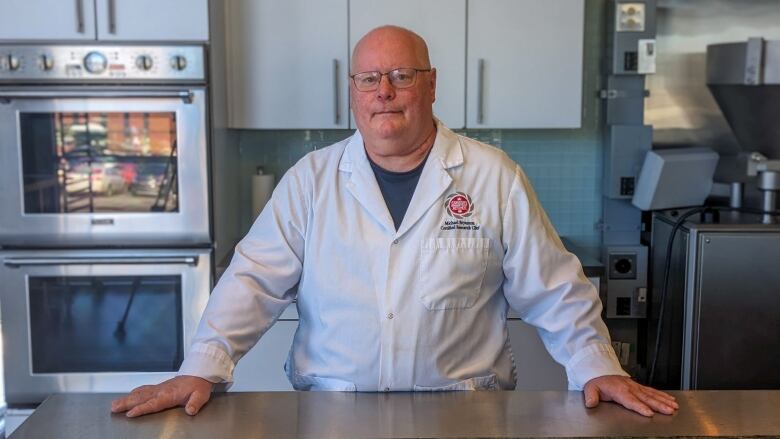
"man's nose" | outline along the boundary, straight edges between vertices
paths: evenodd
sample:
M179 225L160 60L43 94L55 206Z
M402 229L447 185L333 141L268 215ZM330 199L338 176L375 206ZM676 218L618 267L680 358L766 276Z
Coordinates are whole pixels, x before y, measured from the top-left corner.
M395 94L395 87L391 83L388 75L382 75L376 91L376 95L377 99L382 100L389 100L394 98Z

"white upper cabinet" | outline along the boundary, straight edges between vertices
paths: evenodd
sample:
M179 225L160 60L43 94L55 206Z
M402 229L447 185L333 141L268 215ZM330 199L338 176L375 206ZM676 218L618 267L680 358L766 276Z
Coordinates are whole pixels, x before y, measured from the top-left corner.
M208 41L208 0L96 0L97 36L99 40L148 41Z
M467 95L467 126L471 128L577 128L581 126L584 8L584 0L470 0L468 4Z
M94 40L96 36L95 23L95 7L94 0L0 0L0 40L11 41L40 40L55 40L59 41Z
M47 41L51 42L74 41L114 40L129 41L208 41L208 0L0 0L0 41Z
M228 74L230 126L236 128L280 129L315 129L348 128L348 15L347 0L230 0L228 4Z
M350 119L348 106L350 50L367 31L380 25L391 24L407 27L420 34L428 43L432 64L437 70L437 89L434 113L452 128L576 128L581 126L584 13L584 0L398 0L391 2L376 0L228 0L228 72L231 127L253 129L315 129L348 128Z
M380 0L351 0L349 14L350 28L350 53L359 39L370 30L381 25L392 24L407 28L421 35L428 44L432 67L437 69L437 87L434 114L450 128L463 128L465 124L465 66L464 59L466 47L466 0L398 0L391 2Z

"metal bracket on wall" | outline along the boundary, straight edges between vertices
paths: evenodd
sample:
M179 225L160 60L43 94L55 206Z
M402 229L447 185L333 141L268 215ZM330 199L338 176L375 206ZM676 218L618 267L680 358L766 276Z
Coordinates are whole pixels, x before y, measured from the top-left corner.
M599 90L598 97L602 99L610 99L633 98L646 98L650 96L650 90L643 90L642 92L638 92L631 90L629 90L603 89L605 90Z

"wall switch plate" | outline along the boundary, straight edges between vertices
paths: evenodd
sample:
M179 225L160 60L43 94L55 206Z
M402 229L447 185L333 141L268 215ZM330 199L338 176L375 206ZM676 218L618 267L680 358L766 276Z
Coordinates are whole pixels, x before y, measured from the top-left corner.
M652 74L656 73L656 39L640 39L638 42L638 58L637 73L642 74Z

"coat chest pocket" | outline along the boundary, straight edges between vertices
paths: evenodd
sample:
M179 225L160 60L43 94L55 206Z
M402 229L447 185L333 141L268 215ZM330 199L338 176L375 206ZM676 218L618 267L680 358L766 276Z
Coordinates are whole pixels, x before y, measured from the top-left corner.
M487 266L490 249L490 238L436 238L423 241L421 249L420 274L420 299L429 310L436 310L466 308L473 306L480 294L481 289Z

